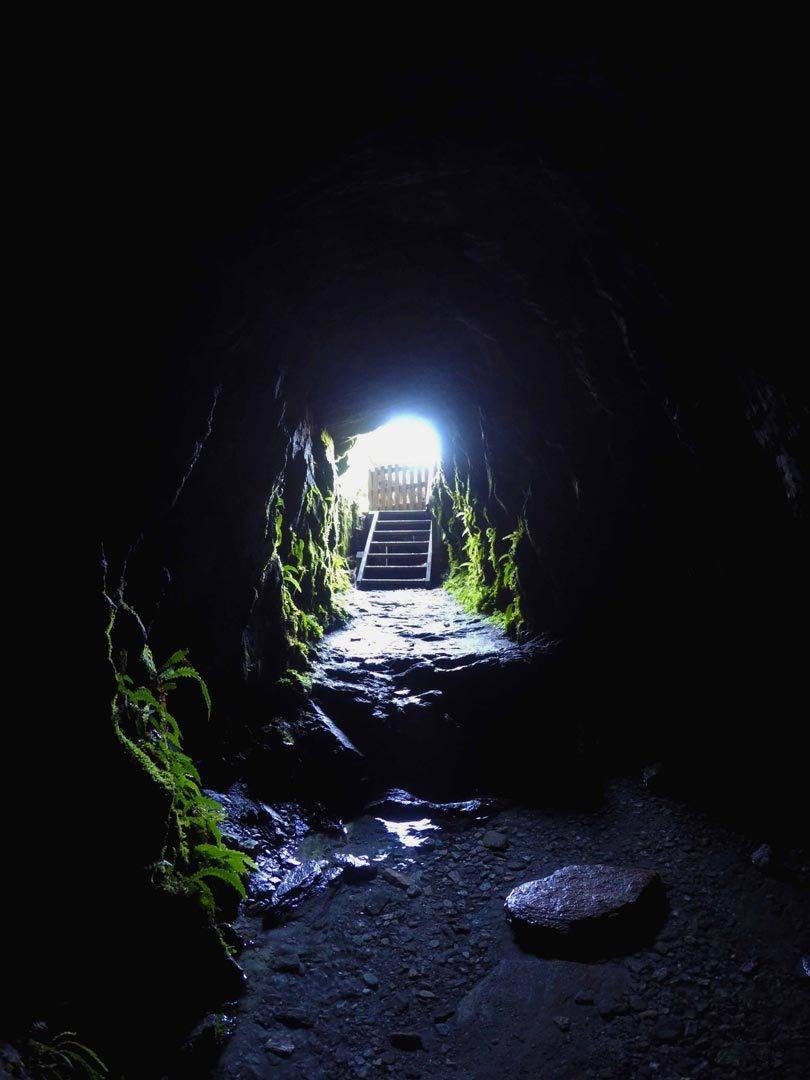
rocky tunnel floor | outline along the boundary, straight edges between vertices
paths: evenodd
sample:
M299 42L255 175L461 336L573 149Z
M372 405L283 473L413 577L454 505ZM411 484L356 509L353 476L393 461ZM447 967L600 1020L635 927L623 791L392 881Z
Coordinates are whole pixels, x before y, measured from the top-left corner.
M752 862L753 841L627 779L610 783L599 806L579 812L478 798L444 806L401 793L379 796L353 821L320 829L288 828L286 847L236 924L247 944L240 958L247 977L245 994L217 1024L234 1030L212 1072L220 1078L294 1077L309 1080L388 1077L552 1078L805 1077L809 1055L810 986L806 955L810 945L805 866L780 873ZM354 595L354 619L325 641L315 683L356 685L360 694L390 707L413 691L396 683L397 674L427 665L437 671L513 650L492 624L464 615L442 589L426 593ZM629 951L574 960L536 954L519 946L504 915L504 899L516 885L575 863L653 868L664 882L668 903L667 919L655 935ZM257 812L280 827L291 819L287 809L260 806Z

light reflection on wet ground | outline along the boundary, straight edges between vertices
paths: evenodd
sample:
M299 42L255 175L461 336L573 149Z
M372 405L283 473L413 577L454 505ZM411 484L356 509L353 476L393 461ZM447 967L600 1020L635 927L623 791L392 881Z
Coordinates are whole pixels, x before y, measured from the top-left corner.
M353 589L342 599L351 616L346 626L327 635L320 652L323 662L362 662L365 670L388 670L392 662L409 658L415 662L428 660L481 657L510 651L514 647L497 626L483 617L467 613L444 588L427 590L420 589L365 592Z
M406 850L430 845L431 835L439 832L439 826L428 817L402 822L364 815L348 823L342 834L337 836L316 832L309 833L297 846L290 862L295 865L311 860L327 859L337 852L366 855L376 861L382 861L391 856L398 859Z
M397 685L397 676L414 665L426 671L469 664L496 655L504 656L517 649L498 626L483 617L466 612L445 589L368 592L352 590L342 598L350 616L346 625L326 635L313 657L314 697L325 687L385 709L401 710L411 705L422 708L433 691L419 693ZM355 855L402 866L414 863L415 850L429 851L444 833L445 820L440 828L424 807L402 814L407 820L391 820L401 815L369 807L367 812L334 832L311 831L284 849L268 855L257 854L259 869L252 880L257 891L273 892L285 871L295 873L308 864L329 864L339 855Z
M388 832L394 835L404 847L410 848L422 846L429 839L424 833L439 829L427 817L416 821L398 822L387 821L381 818L377 818L384 825Z

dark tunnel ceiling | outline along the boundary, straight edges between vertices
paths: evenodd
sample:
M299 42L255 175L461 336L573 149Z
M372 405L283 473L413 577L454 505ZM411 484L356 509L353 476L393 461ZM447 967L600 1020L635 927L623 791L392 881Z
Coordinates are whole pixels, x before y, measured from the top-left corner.
M534 50L489 51L480 60L437 46L415 65L387 52L359 63L314 52L301 64L277 65L254 87L207 102L204 97L174 116L159 80L133 87L110 142L111 160L135 197L127 202L128 229L114 241L125 248L138 289L138 311L163 324L143 327L151 346L166 340L172 356L235 332L266 324L273 348L280 344L279 307L312 329L311 340L330 357L320 362L324 399L330 396L330 368L360 364L364 374L385 360L432 365L447 340L458 350L456 323L473 327L466 338L489 331L487 311L511 294L517 309L533 282L520 277L535 260L541 231L546 265L556 258L556 279L563 288L571 252L551 251L562 229L620 228L623 241L641 251L681 233L689 218L690 174L680 119L692 102L693 89L676 58L599 54L549 58ZM381 342L372 362L362 333ZM120 303L129 304L125 279ZM555 286L546 274L545 295Z
M345 58L318 69L318 81L280 66L248 100L225 96L213 107L200 97L179 122L166 107L159 83L137 89L112 141L111 160L125 178L125 206L110 205L122 227L113 237L120 271L109 313L114 326L129 328L119 363L158 374L133 390L169 429L194 377L202 403L210 400L210 384L231 378L259 389L285 371L284 395L297 386L338 441L385 421L393 406L427 415L464 445L484 400L491 423L541 432L550 445L594 442L580 420L635 410L637 392L664 403L704 400L702 327L689 325L696 298L710 277L713 298L733 284L733 267L719 280L712 260L726 241L723 214L733 216L733 199L714 200L717 129L703 105L701 81L679 55L546 57L526 50L474 61L441 51L420 63L401 65L389 56L351 68ZM639 390L629 388L627 365L637 364ZM150 152L133 153L133 130ZM721 349L718 364L735 362Z

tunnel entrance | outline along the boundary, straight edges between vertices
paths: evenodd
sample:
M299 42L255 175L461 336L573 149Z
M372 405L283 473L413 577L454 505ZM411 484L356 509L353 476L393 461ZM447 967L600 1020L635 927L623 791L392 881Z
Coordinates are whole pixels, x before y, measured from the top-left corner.
M427 508L440 457L440 439L434 426L421 417L400 414L371 432L358 436L347 456L347 466L341 478L341 490L367 514L368 526L363 551L358 553L356 584L361 590L427 588L432 581L433 529L432 517Z
M405 509L425 509L441 455L441 443L437 429L427 420L416 415L402 414L395 416L373 431L358 435L346 456L346 466L340 477L340 491L364 512Z

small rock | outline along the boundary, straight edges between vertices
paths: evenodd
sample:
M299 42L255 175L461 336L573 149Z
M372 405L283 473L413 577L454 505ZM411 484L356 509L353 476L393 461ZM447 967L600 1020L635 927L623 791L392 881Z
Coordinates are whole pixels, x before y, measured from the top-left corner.
M416 885L413 880L396 870L387 867L382 870L382 875L383 879L401 889L408 890Z
M265 1051L269 1052L279 1057L286 1058L290 1057L294 1052L295 1046L291 1041L281 1038L272 1037L265 1042L264 1047Z
M343 853L338 853L333 856L333 861L342 871L342 880L350 884L363 883L374 879L377 874L377 866L369 860L368 856L359 856Z
M679 1021L669 1018L662 1018L655 1026L653 1030L653 1036L658 1042L669 1043L677 1043L682 1036L684 1031L683 1024Z
M507 850L509 843L508 839L505 834L492 830L488 830L483 834L482 841L483 845L491 850L501 852Z
M566 1032L570 1030L571 1022L568 1017L560 1015L553 1018L553 1022L562 1032Z
M390 896L385 889L374 889L365 899L362 909L364 913L373 917L377 917L381 915L390 902Z
M715 1058L715 1063L720 1066L730 1068L735 1068L741 1065L745 1059L746 1055L746 1051L743 1045L736 1043L721 1048L718 1052Z
M597 1010L603 1019L612 1019L615 1015L620 1015L629 1011L629 1007L621 995L617 991L609 989L604 989L597 997L595 1002Z
M391 1033L390 1038L391 1043L395 1048L403 1050L411 1051L423 1049L423 1043L421 1035L417 1032L411 1031L400 1031Z
M331 867L323 860L308 860L292 868L278 886L268 906L265 910L263 920L265 927L280 925L297 909L304 900L341 873L336 866Z
M362 973L362 978L365 985L371 989L377 989L380 985L378 977L374 973L367 971Z
M757 848L752 854L751 861L754 866L761 870L767 870L771 865L773 856L771 847L766 842Z
M271 963L273 970L279 973L284 973L301 974L302 968L299 957L293 954L282 954L275 957Z
M661 763L653 763L642 768L642 781L645 788L650 789L654 788L661 772Z
M275 1014L275 1019L286 1027L295 1029L302 1028L312 1028L313 1022L306 1012L301 1009L288 1009Z

